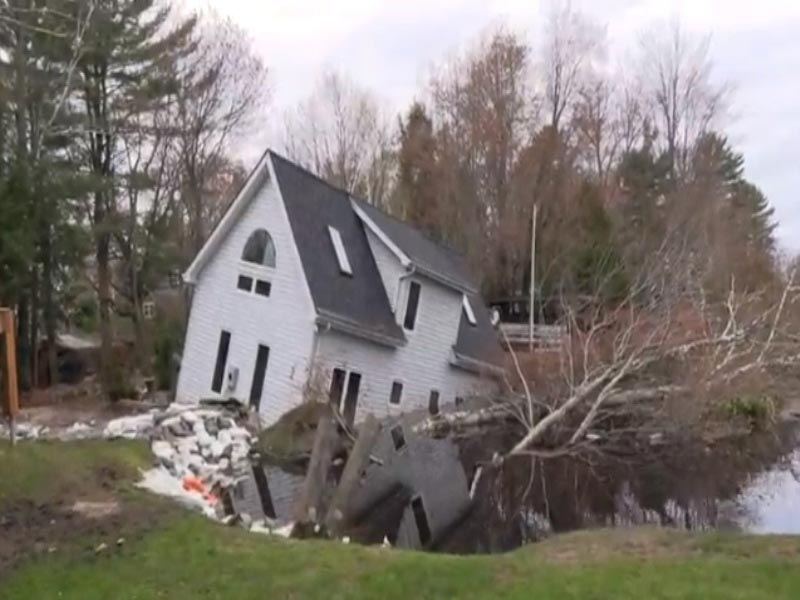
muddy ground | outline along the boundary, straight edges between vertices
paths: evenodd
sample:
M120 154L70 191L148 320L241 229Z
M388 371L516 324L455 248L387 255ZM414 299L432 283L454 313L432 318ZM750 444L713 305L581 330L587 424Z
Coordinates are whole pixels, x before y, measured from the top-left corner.
M49 554L66 553L76 557L115 553L126 544L158 526L177 509L161 499L148 496L129 487L131 483L114 467L104 466L93 471L90 477L63 491L56 500L51 498L6 500L0 506L0 578L25 561Z

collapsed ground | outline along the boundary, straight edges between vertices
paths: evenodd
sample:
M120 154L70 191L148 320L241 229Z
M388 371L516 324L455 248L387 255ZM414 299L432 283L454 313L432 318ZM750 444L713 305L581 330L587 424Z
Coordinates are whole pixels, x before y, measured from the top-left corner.
M0 555L0 598L55 598L83 600L106 598L310 598L610 598L796 598L800 583L800 538L787 536L697 535L654 529L585 532L560 536L501 556L457 557L342 544L338 542L283 540L217 524L133 488L139 469L149 467L151 459L145 442L82 441L78 442L25 442L14 449L0 445Z

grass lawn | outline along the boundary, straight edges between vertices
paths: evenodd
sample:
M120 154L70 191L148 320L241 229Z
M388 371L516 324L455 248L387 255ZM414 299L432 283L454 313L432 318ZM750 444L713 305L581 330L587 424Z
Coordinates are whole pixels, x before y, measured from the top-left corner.
M121 547L109 542L109 549L96 555L92 550L96 540L83 542L78 534L70 550L32 554L0 577L0 599L183 599L363 598L415 600L424 598L647 599L800 599L800 538L729 535L694 535L655 529L584 532L565 535L505 555L463 557L407 552L329 542L281 540L224 527L130 491L129 480L114 483L114 493L123 497L128 508L142 504L159 507L160 525L134 534ZM82 443L78 444L26 444L17 448L15 457L0 449L0 510L36 498L52 499L59 489L75 494L75 475L67 468L73 458L89 490L96 487L90 481L109 464L130 476L132 468L147 461L146 449L137 444ZM9 463L20 469L33 469L36 473L9 475ZM70 480L68 485L59 484L62 476Z

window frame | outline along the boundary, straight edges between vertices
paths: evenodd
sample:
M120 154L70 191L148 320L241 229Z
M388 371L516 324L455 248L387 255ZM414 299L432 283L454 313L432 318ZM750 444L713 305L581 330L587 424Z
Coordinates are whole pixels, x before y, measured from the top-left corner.
M257 268L262 269L273 270L277 268L277 248L273 237L266 228L260 227L251 232L246 241L239 255L239 261L241 265L246 265L252 268ZM252 261L244 258L247 247L253 237L260 232L265 232L267 244L264 247L264 255L261 262ZM272 247L272 264L264 264L267 254L267 248Z
M465 293L462 296L462 309L466 317L469 324L473 327L477 326L477 322L474 310L468 297Z
M252 293L259 296L267 298L271 296L272 286L271 281L264 279L255 279L255 281L252 289ZM266 293L262 293L258 291L259 285L260 284L266 285Z
M353 275L352 265L349 259L340 231L336 228L330 225L327 226L329 238L333 247L340 273L344 275L352 277Z
M255 278L249 274L239 273L237 277L236 290L247 294L252 294L255 281ZM244 279L249 280L249 287L245 288L240 285Z
M404 392L404 384L400 381L396 380L392 382L392 386L390 391L389 404L391 406L401 406ZM399 386L399 390L397 394L397 402L392 401L395 397L395 392L396 386Z
M441 395L438 389L431 389L429 394L428 407L428 411L430 416L437 416L441 414ZM435 400L435 412L431 410L433 404Z
M413 280L409 280L407 291L405 295L406 299L403 314L403 330L410 332L415 331L418 322L421 302L421 290L422 286L420 282ZM408 326L409 316L409 311L412 295L412 290L415 286L418 291L416 299L415 308L412 321L410 326Z
M151 321L155 319L156 315L156 309L155 302L151 300L147 300L142 303L142 316L144 320Z

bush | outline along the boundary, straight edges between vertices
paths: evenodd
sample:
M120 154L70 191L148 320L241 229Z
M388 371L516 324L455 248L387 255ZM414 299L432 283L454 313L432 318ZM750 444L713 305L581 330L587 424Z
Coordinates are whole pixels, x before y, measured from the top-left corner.
M750 425L753 429L765 429L768 424L772 421L775 411L775 404L772 398L768 396L739 396L730 401L727 406L727 412L730 417L734 418L747 420Z

